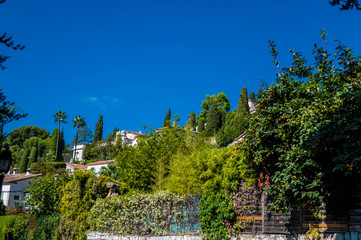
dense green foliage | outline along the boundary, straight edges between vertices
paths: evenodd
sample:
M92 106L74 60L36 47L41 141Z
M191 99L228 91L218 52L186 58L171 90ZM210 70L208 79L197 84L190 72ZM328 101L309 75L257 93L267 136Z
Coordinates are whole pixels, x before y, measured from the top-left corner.
M100 115L97 123L95 127L94 137L93 138L94 143L96 143L100 141L102 141L103 137L103 115Z
M50 215L54 213L59 211L59 206L60 200L62 193L62 188L71 178L67 175L61 175L56 179L53 174L47 174L46 176L40 177L34 179L32 185L27 189L27 193L29 193L29 198L26 199L25 203L30 209L30 213L35 216L43 216Z
M53 176L56 174L61 174L65 173L66 163L62 162L34 162L36 163L32 163L29 167L32 169L32 173L37 174L37 173L41 173L44 175L48 174L49 173L53 175Z
M222 124L222 120L223 116L221 112L219 111L218 110L218 102L216 101L214 101L207 115L207 119L205 132L205 136L211 137L209 136L215 136L219 129L221 128Z
M121 235L133 234L142 235L162 235L189 232L194 232L199 230L199 225L197 217L199 200L198 196L183 196L172 194L168 192L159 192L152 194L143 194L135 193L117 197L104 199L98 199L92 208L90 212L88 221L90 222L91 230L103 232L112 232Z
M188 193L195 194L201 194L207 191L209 192L216 193L222 191L230 192L235 190L239 184L241 180L247 178L243 171L245 155L240 154L236 150L231 148L213 149L206 145L201 140L192 146L190 151L186 152L180 152L172 158L170 169L170 173L166 181L166 189L183 195Z
M3 205L3 201L4 200L0 199L0 216L6 215L5 214L5 210L6 208L4 204Z
M229 198L227 194L217 193L218 194L210 193L205 193L202 197L200 205L199 220L201 224L202 234L202 239L230 239L232 233L230 227L235 224L236 219L236 215L233 209L233 205Z
M14 130L10 132L10 133L7 139L7 143L11 146L23 147L23 145L24 141L33 137L37 137L41 139L45 139L50 136L49 135L49 131L45 130L45 129L33 126L24 126Z
M237 112L238 112L244 115L249 113L248 96L248 92L246 87L243 87L240 95L238 104L237 108Z
M0 219L0 240L5 240L5 235L9 235L7 234L8 230L8 226L12 224L15 217L15 215L2 216L1 214Z
M351 50L339 43L335 54L329 52L323 47L315 46L313 52L314 62L309 65L300 52L291 51L293 58L292 66L283 69L278 75L273 84L264 89L263 94L258 98L257 113L251 124L244 147L249 151L247 168L256 175L270 176L270 184L269 193L273 196L272 209L285 211L306 203L310 207L317 210L324 201L329 207L337 202L339 207L349 205L346 201L350 199L351 191L350 186L359 181L358 177L361 171L360 155L361 132L361 87L360 83L361 69L360 58L353 56ZM271 53L274 57L274 61L278 66L277 53L274 43L270 41ZM321 34L326 46L325 34Z
M196 129L197 124L196 121L196 116L195 112L191 112L189 116L189 120L188 125L190 126L191 130L195 131Z
M123 192L127 191L127 187L123 183L117 182L107 177L102 176L98 178L90 171L82 171L76 170L73 174L71 181L67 182L63 189L60 201L61 205L60 212L62 216L59 226L59 231L62 237L66 239L86 239L85 233L89 228L89 224L87 220L88 213L97 199L106 197L108 193L108 189L106 187L106 182L114 182L121 185L119 191Z
M29 159L28 160L29 154L29 150L27 147L23 153L20 164L20 173L25 173L27 168Z
M34 164L37 160L38 154L37 147L33 147L31 150L28 164L26 164L30 167L33 162Z
M5 227L4 228L4 240L28 240L29 238L29 226L30 222L29 219L29 215L27 214L21 213L23 214L18 214L11 218L7 222Z

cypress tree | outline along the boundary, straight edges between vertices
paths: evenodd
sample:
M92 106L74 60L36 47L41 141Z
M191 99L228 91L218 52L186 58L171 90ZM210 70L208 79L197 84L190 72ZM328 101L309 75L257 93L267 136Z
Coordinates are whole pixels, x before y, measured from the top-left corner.
M56 159L57 162L59 162L63 161L63 157L62 155L65 149L65 144L64 135L63 131L61 131L59 141L58 153Z
M260 88L257 95L257 100L263 93L263 92L262 88Z
M20 170L19 172L21 173L25 173L27 168L28 162L29 158L28 160L29 154L29 150L30 149L26 148L23 153L20 164Z
M256 101L256 96L254 92L251 92L249 98L249 100L254 101Z
M246 87L243 87L241 92L238 104L237 111L243 115L249 114L248 96L248 95Z
M55 154L53 155L55 155L58 138L58 128L55 128L53 131L51 138L50 150Z
M29 159L27 166L28 168L30 167L32 163L37 162L38 153L37 148L37 147L32 147L32 148Z
M163 127L167 127L168 125L168 128L171 124L171 109L169 108L168 112L165 117L164 120Z
M198 119L198 131L199 133L204 131L205 127L205 119L202 117Z
M97 123L95 128L94 137L93 139L94 143L95 143L102 140L103 132L103 115L101 115L100 114L99 119Z
M193 131L194 129L195 131L196 125L197 127L196 120L196 116L195 112L191 112L190 115L189 124Z
M207 125L205 131L205 136L215 136L216 132L217 133L221 126L220 127L220 122L221 116L218 110L218 103L215 101L212 105L208 113L207 118Z

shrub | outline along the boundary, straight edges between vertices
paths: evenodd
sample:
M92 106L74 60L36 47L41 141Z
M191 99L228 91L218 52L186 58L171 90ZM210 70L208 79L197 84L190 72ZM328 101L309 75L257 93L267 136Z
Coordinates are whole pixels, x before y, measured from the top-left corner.
M7 240L28 240L29 238L29 215L24 213L17 215L9 221L8 222L7 224L4 228L4 239Z
M202 231L202 237L205 239L230 239L231 231L231 226L233 226L236 220L236 215L233 209L233 206L227 194L215 194L207 193L202 196L200 205L199 218L200 224Z
M151 234L160 235L164 235L172 233L196 232L200 230L198 218L199 204L199 197L195 196L182 196L165 192L161 192L153 194L130 194L113 198L99 199L91 209L88 220L93 231L112 232L116 234L126 234L147 235Z
M6 208L4 204L3 205L3 201L1 198L0 203L0 216L6 215L5 214L5 210Z
M62 162L35 162L30 165L31 170L32 168L33 173L41 173L45 175L49 173L54 175L57 174L61 174L65 173L66 163Z

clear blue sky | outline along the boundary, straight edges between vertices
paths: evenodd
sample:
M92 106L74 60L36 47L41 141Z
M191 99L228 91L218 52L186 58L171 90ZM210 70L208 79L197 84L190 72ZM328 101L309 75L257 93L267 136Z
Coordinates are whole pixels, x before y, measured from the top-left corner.
M54 0L7 0L0 8L0 33L6 32L13 36L15 41L27 45L24 51L9 51L0 44L0 53L7 53L14 56L6 62L7 69L0 72L0 83L6 96L25 112L29 113L28 117L7 125L4 130L8 132L21 126L32 125L44 128L51 132L57 127L52 117L58 109L67 113L69 123L64 126L66 142L70 141L75 134L71 121L77 114L83 116L93 131L99 115L104 115L104 138L115 128L137 131L143 130L143 125L155 128L160 127L169 108L181 117L180 125L184 125L190 112L194 111L199 114L204 96L224 92L232 104L232 108L236 107L242 87L246 86L249 92L259 92L261 77L270 84L274 78L275 70L267 47L269 38L277 42L282 67L290 63L289 49L302 50L307 56L311 53L314 43L320 43L320 29L326 28L330 47L334 47L333 38L338 38L360 55L361 51L361 11L343 11L329 5L328 0L304 0L300 1L280 0L241 0L235 1L159 0L105 0L101 1L87 0L66 1Z

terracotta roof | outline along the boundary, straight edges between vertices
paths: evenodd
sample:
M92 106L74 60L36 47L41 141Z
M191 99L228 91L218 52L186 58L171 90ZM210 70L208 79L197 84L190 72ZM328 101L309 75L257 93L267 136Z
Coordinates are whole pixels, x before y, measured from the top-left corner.
M65 164L69 165L75 169L81 169L86 170L87 168L87 166L86 165L78 164L71 163L67 163Z
M99 161L87 164L88 166L93 165L97 165L110 163L114 163L116 161L114 160L106 160L102 161Z
M28 174L22 173L20 174L9 174L5 175L5 177L3 183L17 183L15 182L20 181L30 179L36 177L42 176L42 174Z

